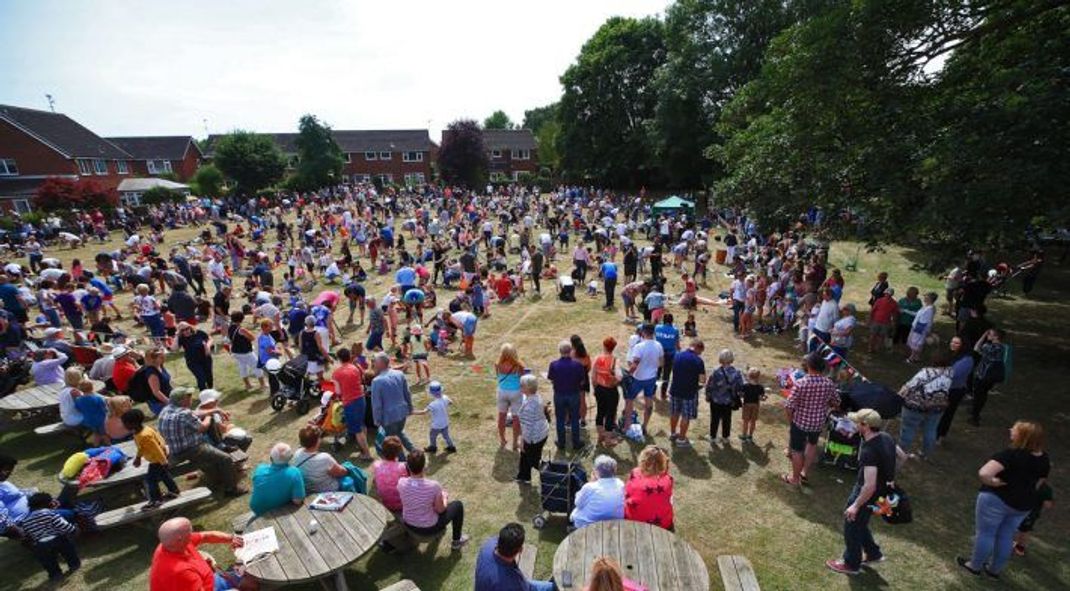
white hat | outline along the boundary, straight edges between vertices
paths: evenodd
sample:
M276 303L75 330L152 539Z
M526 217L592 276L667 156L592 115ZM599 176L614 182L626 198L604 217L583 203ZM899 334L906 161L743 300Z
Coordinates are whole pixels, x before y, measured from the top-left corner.
M280 360L276 358L272 358L265 362L265 369L270 372L276 372L280 370L282 366L282 364Z
M217 402L221 398L221 394L219 391L212 389L205 389L200 392L198 396L199 404L201 406L208 405Z
M50 327L45 330L43 334L45 338L54 336L63 332L61 328Z

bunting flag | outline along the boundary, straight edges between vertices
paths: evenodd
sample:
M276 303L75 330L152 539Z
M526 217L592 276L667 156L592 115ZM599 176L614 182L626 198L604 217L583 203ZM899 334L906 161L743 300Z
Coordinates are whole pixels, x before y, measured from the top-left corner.
M816 340L819 344L814 351L823 358L829 366L835 369L843 369L852 378L856 377L865 382L871 382L864 374L840 355L825 341L815 334L810 334L808 345Z

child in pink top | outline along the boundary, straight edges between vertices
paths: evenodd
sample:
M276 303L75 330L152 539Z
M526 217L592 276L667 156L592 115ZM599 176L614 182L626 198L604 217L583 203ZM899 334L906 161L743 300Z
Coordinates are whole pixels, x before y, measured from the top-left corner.
M406 465L401 459L404 449L400 439L396 436L389 436L384 439L380 453L383 459L373 463L374 484L381 503L392 512L400 512L402 508L401 500L398 488L398 481L403 477L408 476Z

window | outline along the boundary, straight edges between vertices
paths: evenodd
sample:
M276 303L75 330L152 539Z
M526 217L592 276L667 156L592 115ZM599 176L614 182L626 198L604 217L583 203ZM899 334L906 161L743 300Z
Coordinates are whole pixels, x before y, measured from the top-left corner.
M124 160L117 160L116 165L118 174L128 174L129 172L128 162Z
M90 161L85 159L79 159L76 161L79 169L79 173L83 175L89 175L93 174L93 169L92 165Z
M424 173L408 173L404 175L405 186L411 186L423 184L425 181L425 177Z
M346 152L345 154L344 152L344 162L348 163L352 163L351 153Z
M0 159L0 176L12 176L19 174L15 159Z
M393 183L393 178L392 174L382 174L378 176L381 184L385 185Z
M503 181L507 178L504 173L496 171L490 173L489 177L491 182L496 182Z
M493 159L498 159L502 158L502 151L497 149L495 149L491 151L491 155Z
M352 177L354 183L370 183L372 179L371 175L367 174L353 174Z
M392 152L388 151L380 151L378 154L379 159L382 160L391 160L392 158Z
M408 152L403 152L403 162L423 162L424 158L424 153L419 151L412 151Z
M121 194L121 201L124 206L131 207L135 207L140 205L141 193L133 192L125 192Z
M518 181L520 180L520 176L522 173L522 171L513 171L513 179L514 181Z
M376 152L365 152L364 155L366 161L374 161L378 159L378 153Z
M94 171L96 175L108 175L107 163L104 159L94 159L93 162Z
M515 149L511 151L511 158L514 160L530 160L531 156L530 149Z
M16 211L21 214L29 213L31 212L31 208L29 200L23 199L18 199L13 201L14 206Z
M172 172L172 166L170 160L147 160L147 169L149 174L163 174Z

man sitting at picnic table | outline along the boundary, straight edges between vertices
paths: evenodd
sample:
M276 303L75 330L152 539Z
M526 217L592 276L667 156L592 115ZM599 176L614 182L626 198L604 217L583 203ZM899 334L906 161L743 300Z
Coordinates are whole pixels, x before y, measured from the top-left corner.
M478 555L475 571L474 591L553 591L556 587L552 581L529 580L525 574L520 571L518 559L524 547L525 533L524 527L517 523L509 523L502 528L497 536L489 538L482 546Z
M209 443L203 435L212 425L211 415L198 416L190 408L193 389L186 387L177 387L169 394L169 403L161 411L158 417L157 428L167 443L173 463L178 464L188 460L196 467L203 470L210 481L223 487L223 492L229 496L239 496L249 491L238 484L238 475L230 455Z
M244 544L240 536L217 531L192 532L192 523L182 516L165 521L158 530L159 544L154 552L150 572L150 591L224 591L233 588L224 576L216 571L198 550L198 546L205 544L229 544L236 549Z
M260 515L288 504L301 505L306 495L304 478L299 468L289 465L293 455L291 446L280 441L274 445L269 454L270 463L258 465L252 475L253 486L250 501L250 508L255 514Z

